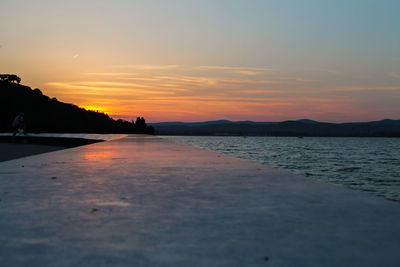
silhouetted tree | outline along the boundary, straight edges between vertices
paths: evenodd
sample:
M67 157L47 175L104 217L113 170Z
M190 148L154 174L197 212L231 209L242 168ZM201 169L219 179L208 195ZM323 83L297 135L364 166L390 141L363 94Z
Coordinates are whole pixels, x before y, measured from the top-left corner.
M14 74L0 74L0 80L8 82L20 84L21 80L21 78Z
M137 117L135 124L134 122L135 130L137 133L154 134L155 131L153 127L151 126L147 126L147 125L144 118L142 117Z
M142 117L137 117L136 122L135 124L137 128L144 128L146 127L146 123L144 118Z
M44 95L43 94L39 88L36 88L32 91L35 93L40 95Z

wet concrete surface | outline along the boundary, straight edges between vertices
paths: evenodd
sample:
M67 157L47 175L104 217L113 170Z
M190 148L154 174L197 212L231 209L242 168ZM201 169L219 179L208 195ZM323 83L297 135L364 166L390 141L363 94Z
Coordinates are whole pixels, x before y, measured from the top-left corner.
M0 162L0 266L400 266L400 204L360 192L298 176L243 160L149 136L133 135L124 138L13 160Z

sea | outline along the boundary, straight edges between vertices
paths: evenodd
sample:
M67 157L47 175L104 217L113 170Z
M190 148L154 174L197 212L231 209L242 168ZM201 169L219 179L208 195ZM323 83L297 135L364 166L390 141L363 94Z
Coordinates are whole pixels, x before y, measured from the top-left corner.
M214 151L263 164L274 168L336 184L340 184L346 187L365 192L394 201L400 201L400 138L359 138L327 137L246 137L224 136L165 136L166 139Z

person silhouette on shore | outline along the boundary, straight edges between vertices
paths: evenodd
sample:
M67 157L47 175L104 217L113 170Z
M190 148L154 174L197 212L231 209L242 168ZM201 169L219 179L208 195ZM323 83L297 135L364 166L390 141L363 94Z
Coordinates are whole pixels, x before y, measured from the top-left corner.
M22 130L24 135L26 135L26 125L25 121L24 114L23 112L20 112L15 118L12 124L14 130L13 132L13 136L14 136L21 130Z

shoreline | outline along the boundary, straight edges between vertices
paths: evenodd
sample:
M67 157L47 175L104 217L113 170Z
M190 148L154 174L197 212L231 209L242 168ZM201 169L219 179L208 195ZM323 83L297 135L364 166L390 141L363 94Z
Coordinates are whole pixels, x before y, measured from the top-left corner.
M81 138L75 138L40 136L32 136L28 135L22 136L16 136L9 135L5 136L0 136L0 162L41 154L60 150L84 145L103 141L101 140L96 140Z
M34 144L14 143L4 142L0 142L0 149L3 153L0 153L0 162L12 160L35 155L45 153L66 149L67 147L56 146L52 145Z

